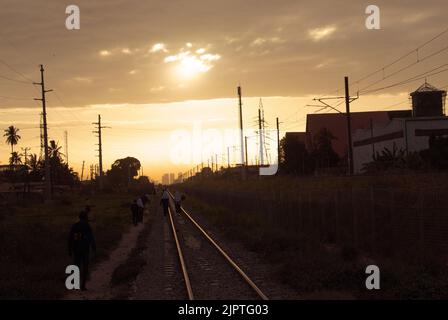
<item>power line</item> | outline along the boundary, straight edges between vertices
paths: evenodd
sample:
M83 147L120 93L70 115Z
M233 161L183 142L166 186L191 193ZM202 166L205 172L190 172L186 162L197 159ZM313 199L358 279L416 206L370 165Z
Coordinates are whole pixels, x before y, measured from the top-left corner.
M363 77L355 81L354 84L358 84L366 79L367 79L380 72L382 72L386 69L392 66L411 55L411 54L416 53L418 54L418 51L426 46L430 43L439 38L443 35L447 33L448 33L448 28L447 28L432 38L421 45L408 52L390 63Z
M0 59L0 63L1 63L11 70L12 71L22 77L27 82L23 82L26 83L33 84L34 82L33 80L26 76L22 73L17 70L5 61L2 59Z
M367 86L359 90L361 92L366 89L371 87L376 84L381 82L404 71L414 66L431 58L439 54L444 51L448 50L448 46L440 50L429 55L428 55L421 59L417 58L417 60L398 70L386 76L383 76L383 78L370 84Z
M1 99L14 100L31 100L34 98L29 97L31 98L18 97L4 96L0 96Z
M420 75L416 76L410 78L393 84L386 86L366 91L362 94L369 94L388 89L398 86L421 80L431 76L437 75L448 71L448 68L437 72L431 73L426 72Z
M33 83L29 83L28 81L24 81L11 78L6 76L0 75L0 79L1 78L5 80L11 81L16 83L27 84L29 85Z

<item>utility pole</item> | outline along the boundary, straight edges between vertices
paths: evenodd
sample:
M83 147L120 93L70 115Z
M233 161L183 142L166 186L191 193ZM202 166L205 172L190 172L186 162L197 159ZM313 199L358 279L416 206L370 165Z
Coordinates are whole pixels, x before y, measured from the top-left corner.
M98 147L99 167L99 190L102 191L103 187L103 176L102 147L102 129L106 128L110 128L109 127L105 127L101 125L101 115L98 115L98 122L94 123L91 123L97 126L97 131L93 131L93 133L96 133L98 138Z
M245 157L244 138L243 123L242 102L242 90L241 86L238 86L237 90L239 101L239 113L240 127L241 133L240 131L241 145L241 168L242 178L244 181L246 177L245 166Z
M48 149L48 133L47 120L46 103L46 99L45 94L53 90L46 90L44 80L44 69L43 65L40 65L41 81L42 82L33 84L41 86L41 98L34 98L42 102L42 107L43 111L42 112L43 128L44 150L44 161L45 177L45 181L44 196L46 201L51 200L51 178L49 158Z
M227 147L227 156L228 168L230 168L230 147Z
M260 166L263 166L264 164L263 151L263 135L261 114L261 110L259 107L258 112L258 116L259 134L259 140L260 146L259 150L260 158Z
M345 93L346 111L347 123L348 145L348 173L349 175L353 175L354 171L353 160L353 156L352 137L351 122L350 105L349 84L349 79L347 76L344 78L345 86Z
M24 153L24 165L27 166L28 160L28 151L32 150L28 147L24 147L26 148L21 148L21 149Z
M83 177L84 169L85 161L83 161L82 165L81 180L82 181L83 181Z
M247 167L249 165L248 154L248 150L247 141L248 137L246 135L244 139L245 141L245 155L246 163Z
M218 156L216 153L215 155L216 163L215 161L216 165L216 171L218 172L219 171L218 162Z
M65 154L67 166L69 165L68 147L68 133L65 129L64 134L65 150Z
M372 118L370 118L370 123L371 139L373 140L374 135L373 122ZM375 155L375 144L372 140L372 159Z
M276 119L277 138L277 165L280 166L280 124L278 116Z
M44 129L43 122L43 116L41 112L40 114L40 148L39 159L43 159L42 158L44 154L44 138L43 127Z

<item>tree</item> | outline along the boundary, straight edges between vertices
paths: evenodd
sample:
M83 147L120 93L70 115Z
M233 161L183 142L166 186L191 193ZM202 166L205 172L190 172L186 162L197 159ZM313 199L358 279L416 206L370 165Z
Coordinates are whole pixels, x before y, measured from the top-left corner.
M362 171L369 173L375 173L379 171L385 171L393 169L402 169L406 168L406 154L404 150L397 147L394 142L392 149L386 147L380 152L376 152L373 156L373 161L364 165Z
M287 174L304 174L308 173L312 171L312 165L309 153L307 151L306 147L304 143L293 136L287 134L280 142L280 171Z
M29 174L31 182L32 181L42 181L44 175L44 171L43 170L44 164L42 160L35 154L30 154L28 160L28 166L30 170Z
M448 137L438 136L430 136L429 139L429 148L420 152L420 155L429 166L429 167L437 169L448 169Z
M8 128L3 131L5 132L3 136L6 137L6 143L10 145L11 145L11 155L14 151L14 145L17 145L18 142L21 138L20 134L19 136L18 133L19 129L13 126L9 126Z
M16 152L12 152L11 155L11 157L9 159L10 165L17 165L22 164L21 155Z
M50 144L48 147L48 152L50 159L62 159L63 154L59 151L63 148L61 146L57 146L59 145L53 140L52 141L51 139Z
M329 168L337 165L340 160L339 156L334 150L332 145L332 141L337 139L327 128L323 128L314 136L313 143L313 150L312 155L318 168L325 167Z
M58 146L58 144L52 139L49 144L48 151L51 174L51 179L52 185L72 185L79 180L78 176L65 162L64 164L63 155L60 151L62 147ZM43 164L39 167L40 172L43 165Z
M129 184L138 174L138 172L141 168L141 164L139 160L135 158L131 157L126 158L117 160L112 164L111 169L107 171L106 175L109 182L114 185L121 186L125 186Z

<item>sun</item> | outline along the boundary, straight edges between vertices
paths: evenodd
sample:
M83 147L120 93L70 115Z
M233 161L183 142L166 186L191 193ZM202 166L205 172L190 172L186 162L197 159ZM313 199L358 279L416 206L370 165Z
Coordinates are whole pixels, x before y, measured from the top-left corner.
M212 67L206 64L195 56L186 56L182 57L178 63L176 70L177 74L180 78L187 79L195 77L199 74L208 72Z

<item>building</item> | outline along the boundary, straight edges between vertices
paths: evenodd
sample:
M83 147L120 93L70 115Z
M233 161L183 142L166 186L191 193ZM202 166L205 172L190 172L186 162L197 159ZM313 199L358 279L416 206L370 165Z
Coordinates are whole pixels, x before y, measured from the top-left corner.
M386 148L392 151L393 149L402 150L406 152L417 152L429 148L429 136L448 136L448 119L445 115L445 105L446 91L440 90L426 83L411 94L412 100L412 112L410 116L405 116L394 118L384 124L375 123L371 128L359 128L357 131L353 130L353 145L354 167L355 173L362 173L363 166L372 161L375 153L380 152Z
M169 178L169 174L164 174L162 177L162 185L169 185L170 183Z
M305 132L287 132L285 135L286 139L294 139L306 145L307 140L307 136Z
M306 135L306 146L308 151L311 152L314 148L314 138L322 129L326 128L336 138L332 143L334 151L342 158L348 156L348 139L347 118L345 113L327 113L323 114L307 114ZM407 117L411 117L413 113L409 110L397 110L393 111L354 112L351 113L351 120L352 134L358 130L370 128L372 126L379 127L384 126L391 122L393 119Z

